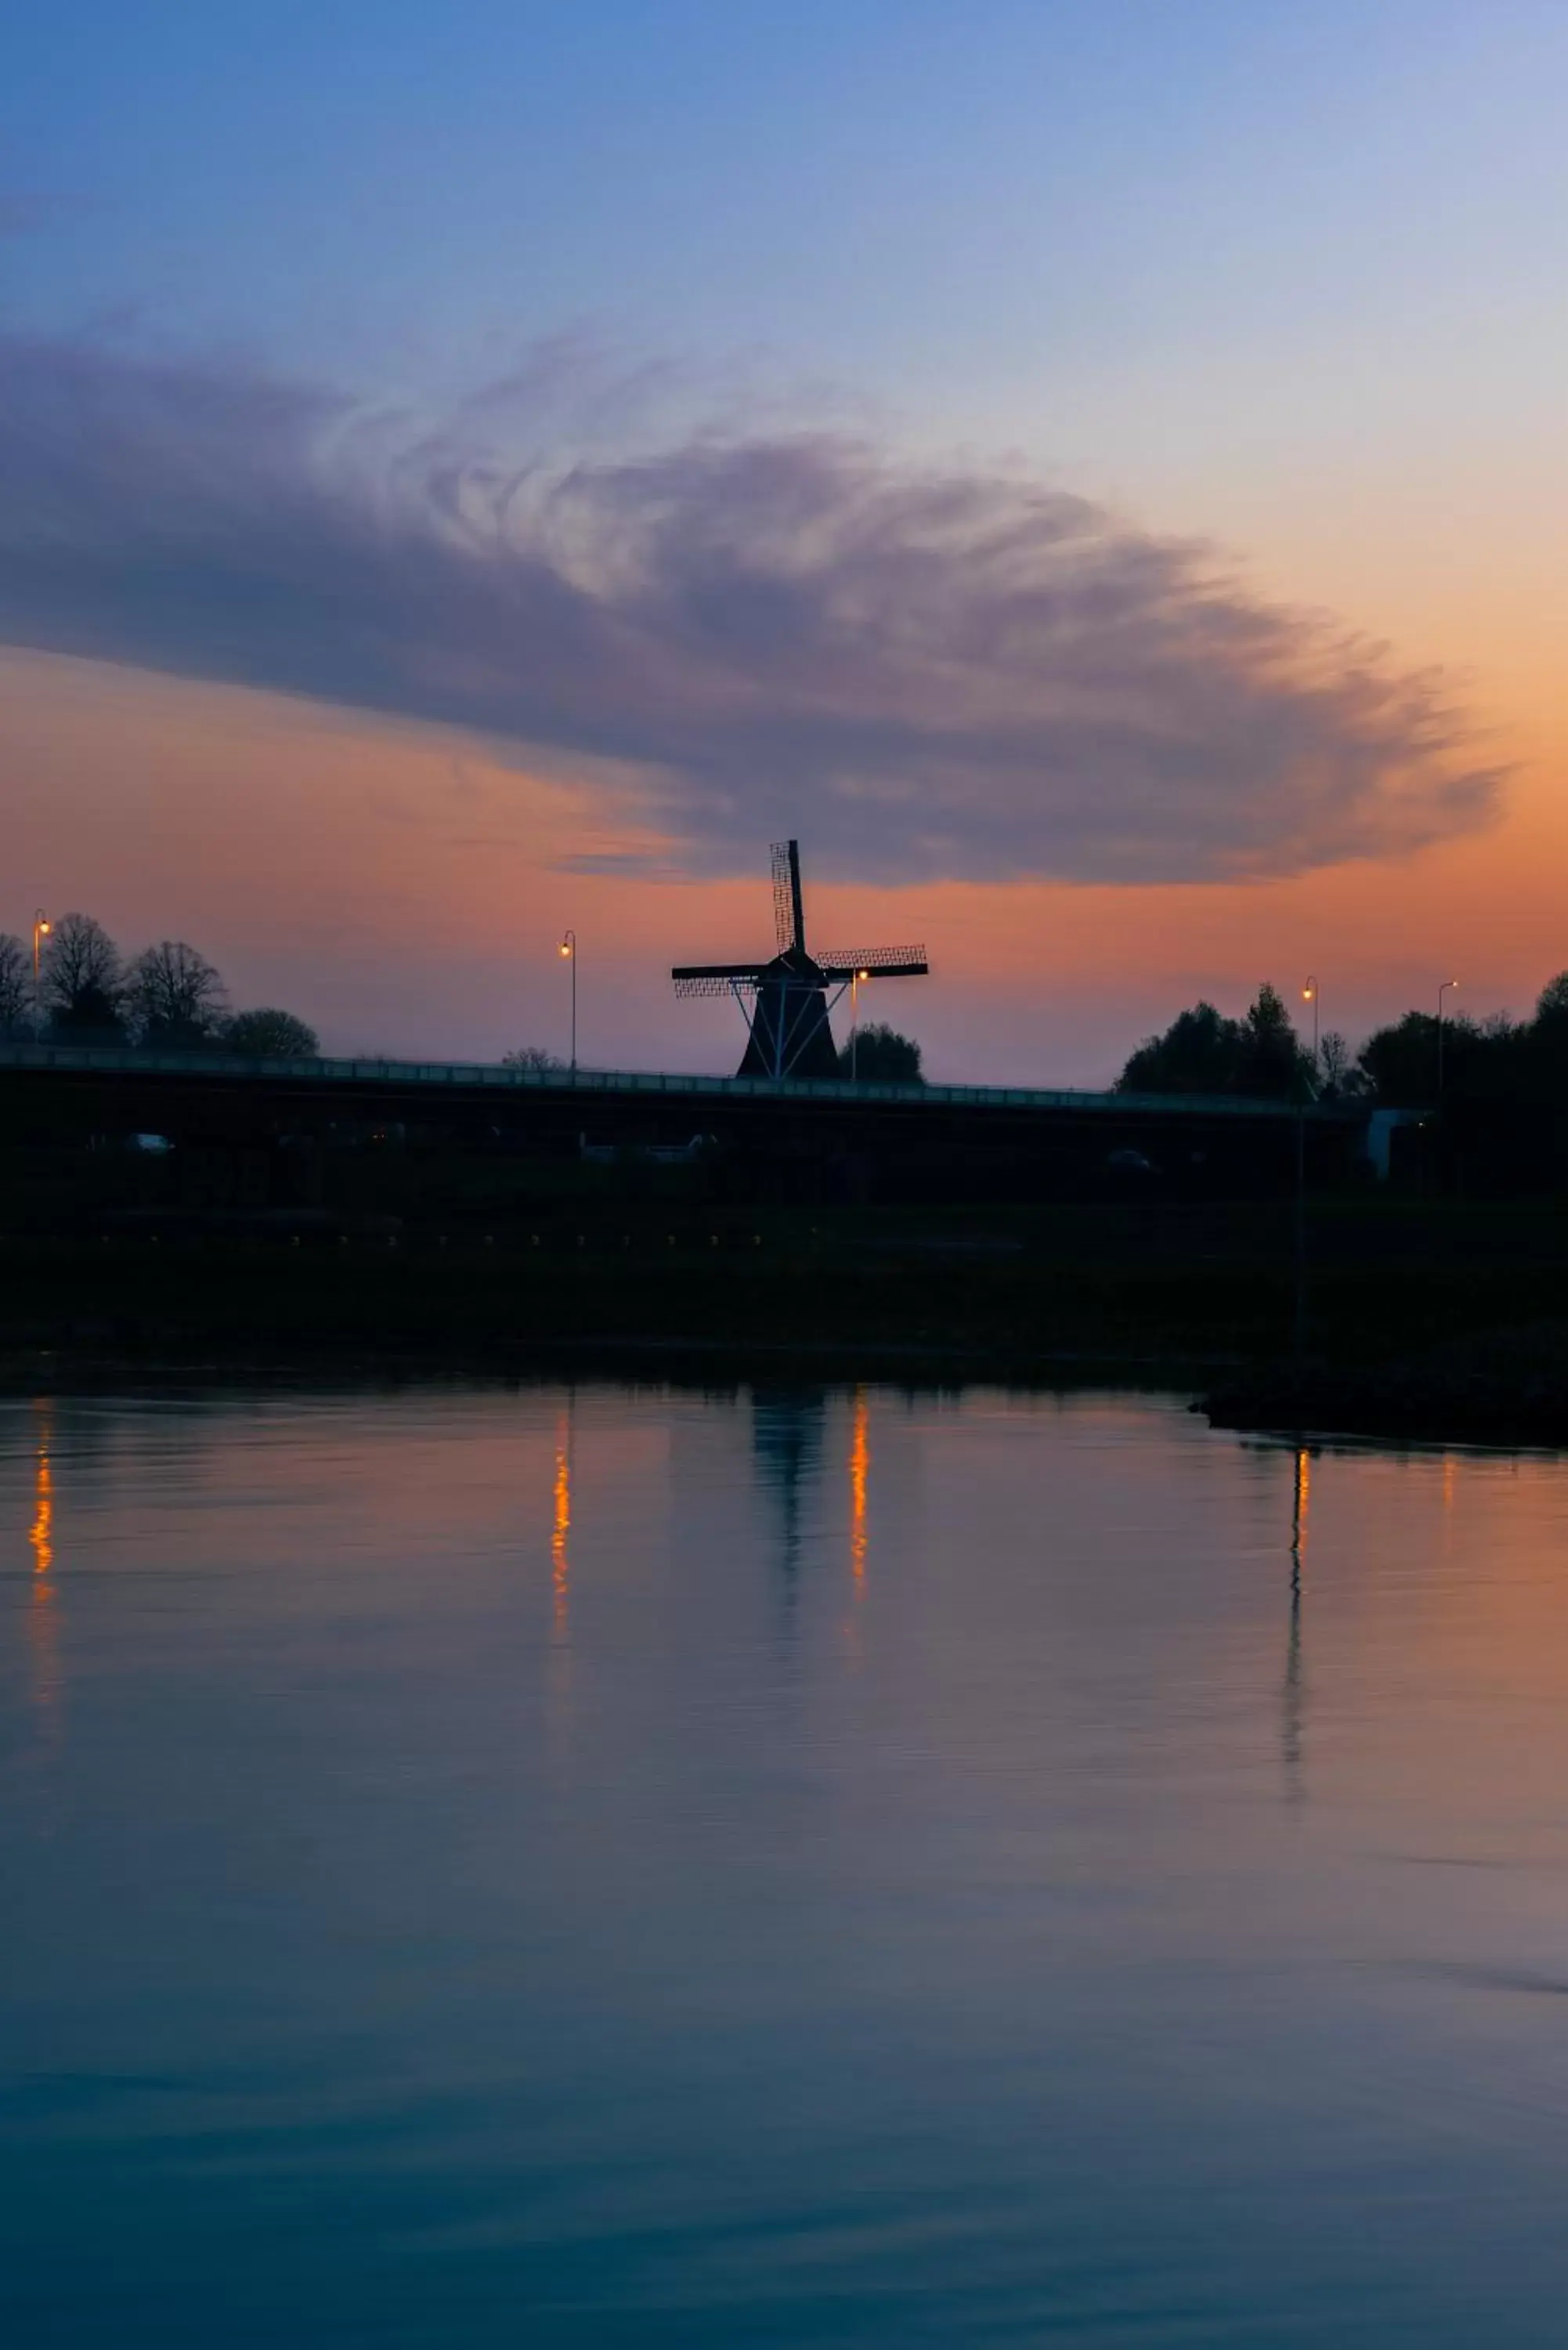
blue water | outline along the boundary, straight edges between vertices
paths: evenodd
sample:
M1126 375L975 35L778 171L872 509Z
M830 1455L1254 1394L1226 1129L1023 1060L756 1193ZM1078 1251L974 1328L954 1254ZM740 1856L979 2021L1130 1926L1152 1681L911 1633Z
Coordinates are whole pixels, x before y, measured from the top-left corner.
M696 1394L597 1388L0 1403L0 2339L10 2345L286 2345L1557 2344L1568 2321L1568 1469L1546 1461L1290 1451L1213 1434L1171 1401L837 1391Z

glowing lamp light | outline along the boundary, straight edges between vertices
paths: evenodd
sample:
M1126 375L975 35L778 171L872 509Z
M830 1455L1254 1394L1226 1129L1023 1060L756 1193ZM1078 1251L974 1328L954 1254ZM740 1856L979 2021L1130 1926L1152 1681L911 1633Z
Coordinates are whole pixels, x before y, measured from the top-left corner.
M577 1064L576 1029L576 951L577 942L575 929L567 928L558 944L558 957L570 962L571 1034L570 1069L575 1079Z

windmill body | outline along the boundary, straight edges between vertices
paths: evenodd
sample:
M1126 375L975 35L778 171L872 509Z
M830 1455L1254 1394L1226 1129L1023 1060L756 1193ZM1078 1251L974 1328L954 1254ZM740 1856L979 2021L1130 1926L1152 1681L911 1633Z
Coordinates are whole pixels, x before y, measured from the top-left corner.
M815 957L807 951L798 845L794 839L773 847L773 875L777 951L766 961L673 968L672 976L677 996L733 994L747 1023L747 1045L738 1074L745 1077L836 1079L840 1073L829 1020L833 1007L857 978L924 975L929 970L923 947L876 948Z

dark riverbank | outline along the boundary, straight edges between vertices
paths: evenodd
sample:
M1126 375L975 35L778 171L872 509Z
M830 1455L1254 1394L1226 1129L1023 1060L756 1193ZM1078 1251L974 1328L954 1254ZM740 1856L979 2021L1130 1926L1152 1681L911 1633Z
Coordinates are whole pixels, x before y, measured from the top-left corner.
M1351 1436L1401 1441L1568 1449L1568 1329L1555 1325L1494 1333L1376 1363L1283 1362L1242 1367L1206 1387L1199 1407L1216 1426L1243 1430Z
M1105 1376L1191 1388L1224 1425L1493 1443L1568 1444L1568 1232L1554 1203L1497 1210L1368 1197L1311 1203L1304 1290L1298 1299L1294 1222L1287 1204L1147 1202L979 1211L735 1211L639 1204L542 1217L526 1228L443 1233L384 1219L350 1227L301 1214L223 1222L193 1218L121 1219L97 1232L0 1243L0 1378L25 1387L49 1363L56 1377L93 1383L126 1369L301 1370L348 1377L603 1369L663 1375L1048 1381Z

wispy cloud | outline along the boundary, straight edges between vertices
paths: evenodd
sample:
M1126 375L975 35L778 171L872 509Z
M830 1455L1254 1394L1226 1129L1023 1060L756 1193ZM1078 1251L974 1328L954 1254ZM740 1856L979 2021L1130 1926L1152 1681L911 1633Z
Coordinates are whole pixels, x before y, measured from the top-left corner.
M705 870L753 866L758 840L789 830L810 836L815 866L885 879L1028 874L1134 881L1279 874L1352 857L1401 852L1486 820L1501 777L1477 759L1439 685L1331 623L1257 598L1203 546L1150 536L1092 504L1012 473L912 468L867 439L819 432L685 435L634 456L551 450L572 355L556 348L438 426L236 362L203 365L0 338L0 639L463 727L520 748L609 763L639 778L644 815Z
M0 238L16 237L33 233L47 224L52 209L41 199L0 191Z

